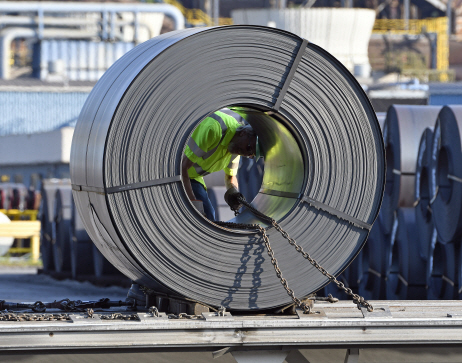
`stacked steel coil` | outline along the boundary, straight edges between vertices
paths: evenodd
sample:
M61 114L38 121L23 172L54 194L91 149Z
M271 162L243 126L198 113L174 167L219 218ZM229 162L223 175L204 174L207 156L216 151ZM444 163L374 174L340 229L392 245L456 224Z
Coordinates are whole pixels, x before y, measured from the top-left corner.
M384 151L380 128L372 108L361 87L346 69L328 53L292 34L272 28L245 26L231 26L202 29L197 28L168 33L144 43L122 57L100 80L90 95L80 115L74 135L71 156L71 175L75 200L89 234L102 253L126 276L154 290L169 291L214 305L243 310L271 308L292 302L276 277L260 235L253 232L222 228L201 217L189 201L179 178L184 147L196 125L213 112L227 106L245 106L244 117L258 133L265 159L265 172L261 190L251 204L278 221L296 241L333 274L339 274L359 252L378 213L384 186ZM323 287L329 280L300 256L274 228L269 227L267 232L283 274L298 296L304 296ZM244 223L263 223L247 210L232 220Z
M55 217L55 204L56 192L63 186L69 185L69 181L58 179L44 179L42 182L42 186L41 193L42 197L38 215L41 225L40 248L43 267L44 272L55 271L55 265L53 255L53 224Z
M69 182L65 184L63 182L56 191L53 208L52 241L53 239L53 259L55 266L55 271L58 272L71 271L70 242L70 234L71 206L71 202L72 196Z
M414 203L414 187L415 181L416 163L420 140L422 132L428 127L433 127L437 118L440 107L436 106L415 106L393 105L388 110L383 130L383 134L386 151L387 165L387 181L381 211L381 220L383 229L385 234L390 234L393 226L394 214L398 207L412 207Z
M416 164L415 187L415 217L417 226L415 238L417 238L419 245L420 257L427 261L434 227L432 215L432 209L430 203L432 194L431 193L431 164L432 154L433 134L432 127L424 130L421 139Z
M458 242L462 233L462 152L461 144L462 126L462 106L445 106L440 112L435 126L431 165L431 182L432 196L431 205L433 212L433 218L438 235L439 242L444 243Z

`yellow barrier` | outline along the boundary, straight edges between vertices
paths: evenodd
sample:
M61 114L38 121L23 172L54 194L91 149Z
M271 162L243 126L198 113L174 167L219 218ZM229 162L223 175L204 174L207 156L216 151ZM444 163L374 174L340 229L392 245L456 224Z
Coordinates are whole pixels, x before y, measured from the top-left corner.
M186 8L180 3L176 0L164 0L164 4L165 3L172 5L178 8L182 13L186 19L188 23L194 26L210 26L214 25L214 20L200 9L190 9ZM219 25L232 25L233 23L232 18L219 18Z
M6 215L12 220L24 220L24 219L33 221L37 220L38 211L36 210L24 210L24 211L13 209L6 210L4 209L0 209L0 213L2 213Z
M31 257L32 261L37 262L39 258L40 252L40 235L41 225L40 221L13 221L10 223L0 223L0 237L10 237L23 239L30 238L31 242L30 248L10 248L8 252L15 253L31 253Z
M384 34L384 33L397 34L412 34L433 33L437 33L437 69L439 72L439 80L442 82L446 82L450 80L449 65L449 43L447 34L448 24L447 17L438 17L440 18L418 19L411 19L406 22L404 19L376 19L373 29L373 33Z

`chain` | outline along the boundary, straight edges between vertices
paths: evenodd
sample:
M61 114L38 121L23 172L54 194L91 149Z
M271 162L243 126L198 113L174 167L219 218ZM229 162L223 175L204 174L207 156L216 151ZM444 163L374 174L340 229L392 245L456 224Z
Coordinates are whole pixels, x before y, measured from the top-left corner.
M127 314L117 313L113 313L109 315L100 315L100 319L103 320L123 320L127 321L129 320L134 321L138 321L140 320L138 316L135 314Z
M15 312L4 310L6 311L0 311L0 321L62 321L71 320L68 314L25 314L27 313L20 314Z
M281 228L275 220L252 207L244 198L239 198L239 201L258 217L269 222L293 247L319 271L339 288L352 297L354 303L355 303L359 309L364 306L369 312L373 312L373 307L369 302L359 295L354 293L351 289L346 287L343 283L337 280L335 276L331 274L298 245L294 239L290 237L288 233ZM303 309L304 313L311 313L311 307L296 297L294 292L288 285L287 280L283 277L272 249L265 229L258 224L238 224L230 222L214 222L220 225L227 226L233 228L256 229L261 233L266 247L277 276L288 294L297 306Z
M203 316L201 315L189 315L185 313L181 313L177 315L175 314L168 314L168 319L187 319L194 320L203 319Z

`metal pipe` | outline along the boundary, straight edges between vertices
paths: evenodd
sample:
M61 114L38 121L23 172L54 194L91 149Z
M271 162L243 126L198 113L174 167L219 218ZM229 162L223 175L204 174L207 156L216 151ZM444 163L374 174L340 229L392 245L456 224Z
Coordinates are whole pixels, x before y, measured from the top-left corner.
M10 56L11 42L17 38L33 38L40 39L36 30L27 28L18 28L7 28L0 31L0 79L9 79L10 73L10 65L9 60ZM77 30L55 29L43 29L42 38L52 38L61 37L79 39L84 38L88 38L90 39L95 37L95 33L86 31Z
M25 3L17 2L0 2L0 13L41 12L45 13L69 13L82 12L80 13L97 12L101 13L108 12L138 12L163 13L173 19L176 30L184 29L185 19L181 11L174 6L167 4L131 4L109 3L85 3L63 2L29 2Z

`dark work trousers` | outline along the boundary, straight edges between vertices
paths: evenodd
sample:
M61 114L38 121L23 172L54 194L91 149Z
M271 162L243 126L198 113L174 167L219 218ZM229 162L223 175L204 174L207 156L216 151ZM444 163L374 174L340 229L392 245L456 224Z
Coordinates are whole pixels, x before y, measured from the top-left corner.
M202 201L203 202L204 210L205 213L207 218L211 221L215 221L215 211L206 191L203 185L199 182L195 180L191 179L191 183L192 189L196 198L197 199Z

